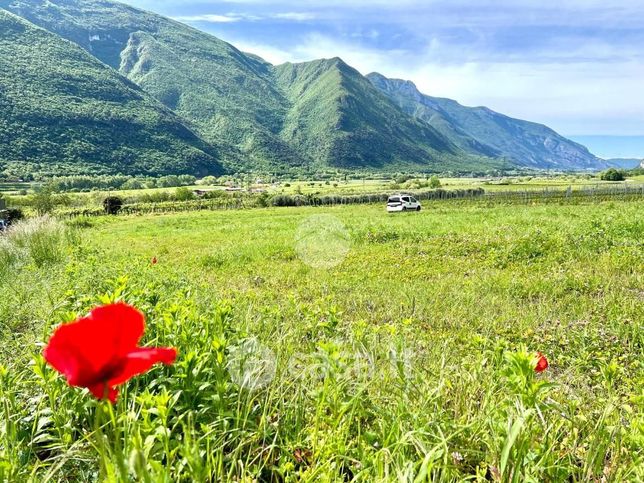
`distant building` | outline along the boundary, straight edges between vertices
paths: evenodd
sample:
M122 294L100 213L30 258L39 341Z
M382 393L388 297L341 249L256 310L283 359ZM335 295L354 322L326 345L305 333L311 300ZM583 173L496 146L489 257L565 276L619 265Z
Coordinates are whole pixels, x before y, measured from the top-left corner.
M217 192L219 191L223 191L223 189L219 188L215 188L211 189L199 189L193 190L193 194L198 197L203 197L211 193Z

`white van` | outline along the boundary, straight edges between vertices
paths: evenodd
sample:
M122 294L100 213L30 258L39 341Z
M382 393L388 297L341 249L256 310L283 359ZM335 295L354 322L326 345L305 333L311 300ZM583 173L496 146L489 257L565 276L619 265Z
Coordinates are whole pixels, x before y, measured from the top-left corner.
M410 195L404 195L396 195L388 197L387 206L387 211L391 213L391 212L414 211L421 211L422 208L420 202Z

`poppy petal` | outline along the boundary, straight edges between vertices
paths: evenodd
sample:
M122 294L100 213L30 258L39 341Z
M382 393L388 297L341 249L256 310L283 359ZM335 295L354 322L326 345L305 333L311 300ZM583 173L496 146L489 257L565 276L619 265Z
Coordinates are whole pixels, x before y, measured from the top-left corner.
M112 404L116 403L118 396L118 389L111 387L107 387L105 383L100 383L92 386L88 388L93 395L98 399L101 400L105 399L109 400Z
M546 357L540 352L539 351L536 355L537 361L535 368L536 372L540 373L544 371L549 367L549 363Z
M91 311L89 315L74 322L60 326L55 331L43 353L46 360L58 371L65 375L70 385L81 386L89 386L105 379L106 371L133 350L143 334L145 326L143 315L136 309L123 303L118 303L97 308Z
M119 371L110 378L108 382L109 386L116 386L122 384L135 376L147 372L154 364L161 363L168 365L172 364L176 360L177 352L175 348L137 348L129 353L126 357L124 363Z
M56 370L65 376L69 384L73 386L82 385L82 381L91 379L90 369L90 365L76 349L74 345L67 342L65 331L60 332L60 328L54 335L43 351L43 355L46 361Z
M111 345L114 354L120 356L124 356L136 347L143 335L145 328L144 317L142 313L133 307L123 303L118 303L96 308L90 314L91 318L101 331L101 337L106 337L109 339L100 341L102 345Z

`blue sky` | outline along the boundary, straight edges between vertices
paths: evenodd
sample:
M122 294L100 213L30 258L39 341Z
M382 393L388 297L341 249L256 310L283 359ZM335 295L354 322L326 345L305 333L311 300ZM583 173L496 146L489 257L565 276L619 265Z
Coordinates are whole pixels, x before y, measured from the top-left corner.
M612 146L620 140L614 136L628 136L629 156L644 157L644 0L408 0L302 0L298 1L244 0L126 0L130 4L172 17L211 33L273 63L308 61L317 58L339 56L365 74L374 70L391 77L412 79L425 94L453 98L466 105L484 105L512 116L544 123L567 136L612 136ZM618 151L612 148L605 155Z

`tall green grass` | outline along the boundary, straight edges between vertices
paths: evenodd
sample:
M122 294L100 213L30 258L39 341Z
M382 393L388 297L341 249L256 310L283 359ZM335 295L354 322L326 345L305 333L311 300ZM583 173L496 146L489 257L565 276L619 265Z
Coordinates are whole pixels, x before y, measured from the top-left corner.
M22 261L32 262L37 267L42 267L48 264L58 263L64 260L67 252L68 243L73 237L70 231L61 223L55 219L47 216L21 221L12 226L0 239L0 272L5 273Z
M85 230L84 242L61 263L20 269L12 280L1 281L0 318L3 324L0 368L0 481L95 481L104 467L107 481L581 481L635 482L644 480L644 314L643 310L644 224L638 202L572 206L445 206L419 213L388 216L380 206L280 209L96 219L77 225ZM158 368L128 383L114 408L97 405L83 390L72 389L42 361L41 346L56 325L84 314L94 305L122 299L142 309L149 323L143 345L175 346L181 353L175 366ZM318 270L297 255L297 230L322 212L344 224L352 247L341 265ZM552 366L542 375L531 370L536 350L545 352ZM240 364L255 375L249 381L240 376ZM100 432L93 427L98 413Z

